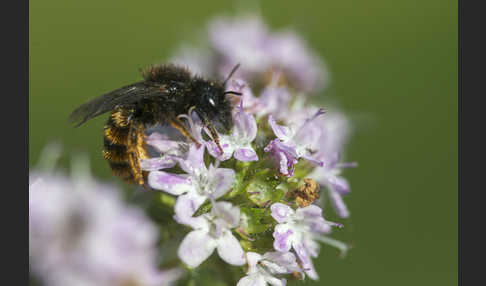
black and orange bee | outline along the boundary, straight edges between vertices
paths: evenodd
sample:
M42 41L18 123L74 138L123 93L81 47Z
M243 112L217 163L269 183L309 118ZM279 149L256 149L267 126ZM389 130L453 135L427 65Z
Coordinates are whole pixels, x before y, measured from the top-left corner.
M226 94L242 95L234 91L225 91L224 87L226 83L239 66L235 66L229 75L224 81L210 80L194 75L186 68L171 64L150 66L142 71L143 81L128 85L93 99L80 106L72 112L69 118L72 123L76 123L76 127L95 117L108 112L112 112L104 128L104 145L103 156L109 163L113 173L130 183L145 185L147 173L140 168L140 160L149 158L145 142L146 129L156 125L170 125L175 128L188 139L198 144L184 123L180 120L178 116L193 110L199 117L220 149L217 131L215 125L221 126L223 132L229 131L233 126L231 101Z

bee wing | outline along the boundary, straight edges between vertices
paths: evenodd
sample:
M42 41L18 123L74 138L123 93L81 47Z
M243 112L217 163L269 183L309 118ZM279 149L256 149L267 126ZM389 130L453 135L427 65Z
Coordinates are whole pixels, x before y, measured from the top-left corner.
M147 85L143 82L139 82L134 84L128 85L118 89L95 98L83 104L74 110L69 117L69 121L77 127L81 125L88 120L109 111L113 110L118 105L130 104L138 101L150 95L154 88ZM160 88L157 92L161 92Z

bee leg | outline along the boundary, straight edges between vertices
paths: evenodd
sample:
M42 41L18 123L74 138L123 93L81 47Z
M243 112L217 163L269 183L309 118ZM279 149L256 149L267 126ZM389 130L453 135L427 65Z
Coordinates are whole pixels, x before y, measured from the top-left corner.
M128 138L129 142L128 146L129 160L130 168L131 166L134 181L140 185L145 186L147 172L141 170L140 164L140 160L149 158L146 150L145 141L145 129L143 124L138 124L132 121L129 131Z
M217 146L219 150L222 154L224 153L219 141L219 137L217 132L214 126L214 125L209 122L206 122L205 125L208 128L212 138Z
M177 118L170 120L170 125L175 128L184 136L190 140L199 148L201 145L192 135L191 133L181 120Z

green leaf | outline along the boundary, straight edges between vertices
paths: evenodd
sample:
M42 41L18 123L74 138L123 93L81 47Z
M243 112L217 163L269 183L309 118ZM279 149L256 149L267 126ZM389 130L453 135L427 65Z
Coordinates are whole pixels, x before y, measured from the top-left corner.
M272 235L273 233L273 228L269 228L269 229L262 233L256 234L254 237L253 241L245 240L241 240L240 243L245 251L249 252L250 251L259 253L263 253L274 250L273 249L273 242L274 240Z
M282 199L284 193L283 189L277 187L280 183L278 179L277 179L272 176L259 176L250 181L246 189L248 197L252 202L261 207L266 206L270 203L276 202Z
M160 202L165 205L172 208L175 204L176 199L175 197L164 193L160 193L159 198Z
M193 217L197 217L203 214L207 213L211 210L212 206L210 200L206 200L196 211L193 215Z
M269 225L268 223L263 223L262 221L265 215L269 215L266 209L246 207L240 207L241 215L241 227L245 233L249 235L263 232L268 229Z

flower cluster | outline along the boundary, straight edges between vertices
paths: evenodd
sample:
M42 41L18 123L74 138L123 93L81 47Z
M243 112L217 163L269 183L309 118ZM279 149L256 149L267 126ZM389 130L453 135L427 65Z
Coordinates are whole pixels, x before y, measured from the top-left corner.
M120 191L111 186L96 182L85 174L75 173L71 178L61 174L41 172L30 173L29 197L29 256L32 273L46 285L104 285L108 286L119 285L172 285L182 274L182 269L174 268L162 271L158 267L158 252L156 246L158 238L157 228L145 215L141 209L126 205L119 196Z
M206 74L210 72L223 77L227 75L236 63L243 63L242 68L238 72L241 77L254 81L270 78L275 71L282 71L281 81L304 92L312 93L323 89L329 81L329 75L321 58L316 55L299 36L295 31L289 29L273 33L257 15L248 15L243 17L233 18L217 18L209 23L207 33L210 44L209 50L189 48L185 47L173 58L175 62L187 65L193 70Z
M242 270L234 279L238 285L286 285L286 278L305 279L319 279L312 261L319 254L320 242L335 247L344 254L348 248L346 244L330 237L333 229L342 227L342 224L326 220L322 210L328 200L320 200L320 192L324 192L339 218L347 218L350 214L342 198L350 192L348 181L341 176L341 169L357 165L340 161L349 136L349 127L346 118L336 110L320 108L310 103L309 94L319 92L327 80L322 61L306 47L305 43L293 31L271 33L258 17L247 17L236 19L218 19L209 24L210 47L204 52L187 49L175 57L175 62L205 74L218 74L223 77L239 62L242 66L227 83L226 88L242 94L232 98L234 103L233 118L234 125L231 132L218 134L220 144L219 148L196 114L191 112L182 116L198 144L156 132L149 134L146 142L156 153L155 157L142 161L142 168L148 172L148 184L152 189L161 191L158 203L173 211L173 219L183 230L184 236L177 248L177 256L189 269L200 268L207 264L215 265L222 262ZM212 256L216 249L217 256Z
M195 140L188 141L169 125L149 129L145 142L152 157L141 161L140 165L147 179L145 191L135 192L141 207L129 206L120 198L118 190L94 181L84 173L76 173L71 177L49 173L31 173L29 193L29 223L30 257L32 273L48 285L170 285L180 277L184 285L202 285L206 279L212 285L286 285L288 279L318 279L320 270L313 263L323 243L336 248L343 254L347 253L348 245L331 237L333 232L344 225L327 219L327 206L331 206L339 219L346 219L351 214L343 199L350 193L349 183L342 175L343 169L356 166L355 162L343 162L344 150L349 138L349 123L344 115L328 106L317 106L310 95L320 93L330 79L322 61L294 31L272 32L256 15L240 18L218 18L210 23L207 32L210 44L205 50L187 48L174 57L174 62L187 65L190 69L208 77L212 75L225 79L236 64L242 65L226 83L225 88L231 91L233 125L230 131L216 134L220 143L214 142L216 130L209 130L193 110L179 116Z

